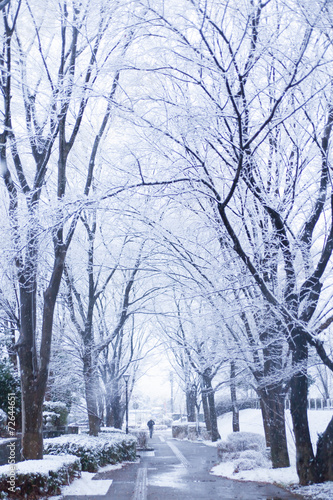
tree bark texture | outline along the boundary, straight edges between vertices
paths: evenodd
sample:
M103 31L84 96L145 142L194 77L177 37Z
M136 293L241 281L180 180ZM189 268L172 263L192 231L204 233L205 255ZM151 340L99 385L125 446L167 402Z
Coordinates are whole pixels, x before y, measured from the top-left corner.
M313 482L318 482L318 478L313 450L310 437L307 410L308 381L307 372L308 346L301 332L297 330L293 332L294 349L292 354L293 366L296 371L292 376L291 385L291 413L296 446L296 466L299 479L301 485L305 485Z
M186 388L186 400L187 414L187 418L188 422L195 422L196 420L196 409L195 411L196 405L196 388L191 386Z
M83 371L85 388L85 392L87 408L89 425L89 435L96 436L98 435L100 427L100 419L98 413L98 409L96 393L97 391L96 376L95 367L91 355L90 350L86 348L86 352L84 353L83 366Z
M113 415L112 411L111 402L111 396L107 389L105 397L105 423L107 427L114 427Z
M120 429L122 428L124 412L123 411L121 403L121 398L119 394L117 394L112 397L112 401L111 404L113 417L114 425L115 428Z
M236 365L234 361L231 361L230 368L230 388L232 407L232 422L233 432L239 432L240 430L239 414L239 410L237 402L236 383L235 384L236 372Z
M122 428L124 415L124 409L122 404L118 380L112 380L107 383L106 389L106 425L120 429Z
M261 394L261 391L258 391L258 392L260 399L260 406L262 415L266 445L269 449L271 446L270 422L268 414L268 410L266 405Z
M205 389L203 377L202 376L201 383L201 394L203 409L205 423L207 431L210 432L211 430L211 423L209 407L208 402L207 394Z
M31 376L22 378L22 382L21 386L22 390L22 460L42 459L43 457L43 395L39 393L36 381Z
M281 468L290 466L287 443L285 423L285 418L284 403L285 395L281 387L277 386L267 388L261 392L261 404L264 409L263 414L266 421L265 425L267 428L269 439L269 445L266 441L266 445L270 447L272 464L273 468Z
M205 388L207 392L207 398L209 410L212 442L218 441L221 437L218 430L217 419L215 404L214 390L212 389L211 379L207 374L203 376Z
M318 482L333 481L333 417L329 424L324 432L319 437L317 442L316 465L316 469L318 473Z
M42 407L47 384L51 349L51 342L55 304L62 276L66 251L64 247L57 247L53 271L47 288L44 293L44 299L42 331L40 350L40 362L37 358L36 337L36 288L34 279L36 270L34 263L37 254L32 254L27 266L21 273L20 278L20 335L17 346L20 361L22 400L22 456L26 459L43 459Z

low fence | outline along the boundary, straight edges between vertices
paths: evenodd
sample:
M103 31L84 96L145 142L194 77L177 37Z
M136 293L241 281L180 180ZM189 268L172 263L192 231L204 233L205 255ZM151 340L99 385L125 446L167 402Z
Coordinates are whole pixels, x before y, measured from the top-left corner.
M333 412L333 399L311 398L308 399L308 403L307 405L309 410L332 410ZM255 401L254 401L251 408L260 409L260 401L259 399ZM285 409L290 409L290 401L289 399L285 399Z

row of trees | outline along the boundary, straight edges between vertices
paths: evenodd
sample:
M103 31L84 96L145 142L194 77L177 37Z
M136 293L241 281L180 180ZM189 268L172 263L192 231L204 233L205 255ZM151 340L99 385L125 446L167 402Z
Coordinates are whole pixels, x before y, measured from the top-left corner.
M181 203L214 232L220 261L232 262L237 285L225 295L242 305L238 325L251 348L253 372L261 397L275 464L288 465L284 424L283 403L287 388L291 387L291 409L298 457L297 468L302 484L327 478L327 455L332 445L329 426L321 442L315 458L310 439L306 410L308 381L307 366L309 347L313 347L323 363L332 369L332 362L323 342L322 332L330 325L329 292L323 284L329 283L333 237L332 214L332 187L330 165L330 138L332 125L331 90L331 13L329 2L317 2L315 6L296 2L243 2L235 7L228 3L191 1L175 5L166 1L160 8L147 5L150 14L148 31L159 38L153 49L149 37L146 50L150 49L146 80L149 93L141 97L150 104L141 122L153 129L153 137L161 136L161 142L154 142L157 153L169 161L169 172L187 188L187 195L182 194ZM140 105L135 102L128 107L140 113ZM221 280L212 279L215 289L220 286ZM225 321L234 336L238 332Z
M138 362L143 342L139 332L152 330L146 323L153 318L184 371L190 408L193 388L202 385L204 408L214 439L218 439L212 382L223 366L231 366L231 381L236 371L250 376L261 400L267 442L271 447L274 467L289 466L285 434L284 397L291 389L291 410L297 450L297 468L301 484L333 478L325 464L332 449L331 424L323 435L314 456L307 422L308 352L314 349L322 364L333 370L326 334L332 321L329 302L333 240L333 203L330 142L333 118L332 103L332 31L330 2L319 0L309 3L296 0L243 0L235 5L228 1L179 0L120 2L113 0L44 2L43 7L35 0L12 0L1 4L3 21L1 67L2 129L0 140L3 182L3 232L11 236L2 240L2 315L20 334L15 346L20 360L23 424L23 457L42 458L42 405L47 385L54 327L78 343L91 432L96 434L100 418L96 387L102 378L107 389L107 411L119 425L119 382L123 373ZM58 306L63 323L53 320Z
M94 174L102 140L106 134L113 111L113 102L119 86L122 59L131 41L133 30L126 23L130 10L119 8L118 2L75 2L71 4L46 2L42 6L37 2L24 2L20 0L11 2L3 10L3 26L1 72L1 86L3 102L3 131L1 135L1 159L3 178L9 201L7 229L11 236L11 243L5 250L14 270L10 277L18 308L15 322L20 334L16 347L20 362L22 393L22 446L24 458L43 458L42 430L42 406L47 384L50 361L54 313L62 278L66 277L72 321L76 322L73 307L74 284L69 271L65 273L65 261L77 226L81 222L86 229L91 244L88 250L89 259L93 258L94 223L83 212L90 194L94 189ZM89 289L88 310L81 307L83 326L76 323L84 343L84 368L87 397L91 392L89 385L91 377L92 351L91 315L93 306L97 299L97 290ZM88 277L93 286L93 276ZM107 72L108 78L106 83L104 76Z

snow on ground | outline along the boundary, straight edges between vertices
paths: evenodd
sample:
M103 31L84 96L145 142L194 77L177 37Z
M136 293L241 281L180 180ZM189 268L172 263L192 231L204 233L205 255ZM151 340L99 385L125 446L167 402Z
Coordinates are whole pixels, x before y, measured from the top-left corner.
M231 462L225 462L215 466L212 470L213 474L237 480L258 481L272 483L287 487L311 500L326 500L333 499L333 482L327 482L321 485L315 485L304 487L298 486L298 477L296 471L296 465L295 446L290 411L286 411L286 421L288 448L291 465L289 468L274 469L258 468L252 470L242 471L235 473L233 463ZM329 410L309 410L308 414L311 438L315 450L316 448L316 443L319 433L323 432L333 416L333 412ZM264 435L264 429L260 410L247 409L240 411L240 430L243 432L253 432ZM218 425L220 434L223 440L232 432L232 413L228 413L218 418Z
M74 480L70 485L66 486L61 489L62 495L57 497L51 497L53 500L60 499L64 496L69 495L94 495L94 497L106 495L112 483L112 480L96 480L92 481L93 477L97 474L86 472L82 472L81 478Z
M301 494L310 500L328 500L333 499L333 482L327 482L321 485L315 485L304 487L299 487L295 464L295 447L290 412L286 411L286 421L288 445L291 467L282 469L260 468L235 473L233 462L223 462L212 469L213 474L238 480L257 481L277 484L289 488L294 492ZM104 496L112 481L104 480L95 480L91 482L96 473L82 472L82 478L76 480L70 485L62 489L62 496L50 497L50 500L60 500L65 495L73 495L82 493ZM42 461L29 461L17 463L17 472L26 472L25 468L47 472L54 469L55 465L59 466L78 458L73 456L56 456L46 455ZM333 411L325 410L310 410L308 414L312 441L315 449L318 434L324 431L333 415ZM264 435L263 424L260 410L249 409L240 411L240 431L245 432L253 432ZM232 432L232 414L228 413L218 418L219 431L223 440ZM104 472L121 468L125 463L101 467L98 472ZM0 472L5 472L5 468L10 466L6 465L0 467ZM208 445L216 445L216 443L204 442ZM93 486L93 491L90 493L90 486Z
M69 485L61 488L61 495L49 497L49 500L61 500L66 495L94 495L94 497L105 495L112 483L112 480L97 480L91 481L96 474L97 473L83 472L80 478L76 479ZM125 462L118 464L112 465L110 464L98 469L98 473L110 471L120 469L124 466Z
M61 499L63 495L83 495L81 494L90 495L99 496L106 495L107 492L112 483L112 480L96 480L92 481L93 477L97 474L86 472L82 472L81 478L75 480L68 486L61 488L62 494L61 496L51 497L53 500L57 499Z

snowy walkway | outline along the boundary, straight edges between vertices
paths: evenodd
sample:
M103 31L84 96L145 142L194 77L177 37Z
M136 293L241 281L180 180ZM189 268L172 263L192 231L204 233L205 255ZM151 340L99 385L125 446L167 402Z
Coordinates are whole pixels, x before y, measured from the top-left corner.
M97 479L95 495L85 493L82 487L82 494L61 497L65 500L178 500L215 500L219 499L228 500L290 500L300 498L272 485L256 483L234 481L211 475L209 471L216 462L216 448L206 446L200 443L184 442L171 439L166 439L162 436L157 436L150 440L150 445L154 448L154 452L139 452L140 458L137 463L127 464L120 469L99 473L94 476L92 483ZM97 486L101 480L112 480L106 494L99 494Z

